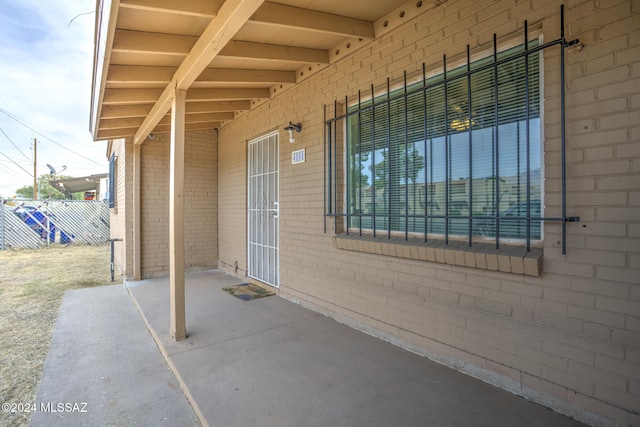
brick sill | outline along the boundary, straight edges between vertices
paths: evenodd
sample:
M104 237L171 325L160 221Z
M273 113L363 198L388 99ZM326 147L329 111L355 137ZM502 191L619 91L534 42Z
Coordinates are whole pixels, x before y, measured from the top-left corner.
M542 266L543 252L541 248L533 248L527 253L524 247L502 245L498 251L493 244L476 243L470 248L467 242L457 241L450 241L447 246L442 240L430 240L426 243L420 239L412 239L379 237L375 238L371 235L352 235L341 234L333 237L333 246L339 249L404 258L480 269L539 277L542 272Z

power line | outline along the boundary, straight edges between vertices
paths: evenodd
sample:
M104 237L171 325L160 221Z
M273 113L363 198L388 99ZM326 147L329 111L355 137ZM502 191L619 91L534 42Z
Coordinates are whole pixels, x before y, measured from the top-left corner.
M13 112L11 113L15 115L15 108L11 102L11 98L6 96L3 92L4 91L0 85L0 96L4 101L4 105L5 103L7 107L7 111ZM23 127L18 127L16 128L24 137L24 139L29 140L31 137L31 135L27 133L26 129Z
M48 136L44 134L12 114L0 108L0 112L4 114L27 128L53 143L66 150L76 155L77 156L89 161L97 165L102 166L103 165L83 155L78 153L75 151L68 148L54 140Z
M11 161L11 162L17 166L21 169L31 177L33 176L33 174L29 172L12 159L8 156L5 154L0 152L0 154L1 154Z
M20 172L16 167L16 166L9 161L1 157L0 158L0 173L9 175L13 179L9 180L4 179L0 181L0 186L5 186L10 187L14 186L16 181L22 180L17 176L22 176Z
M32 161L28 162L23 161L20 159L11 158L11 160L5 160L4 158L0 158L0 163L7 164L13 163L17 163L23 165L25 168L28 167L34 163ZM10 157L5 154L4 153L5 157Z
M28 160L31 160L22 151L11 139L5 132L1 127L0 130L14 147Z
M54 142L51 138L42 132L47 132L47 130L37 125L28 123L16 114L0 107L0 111L6 115L13 120L17 122L27 129L34 132L38 133L39 135L51 140ZM57 135L58 137L63 139L67 141L73 145L85 145L78 142L71 138L61 135ZM24 133L24 130L21 126L20 128Z

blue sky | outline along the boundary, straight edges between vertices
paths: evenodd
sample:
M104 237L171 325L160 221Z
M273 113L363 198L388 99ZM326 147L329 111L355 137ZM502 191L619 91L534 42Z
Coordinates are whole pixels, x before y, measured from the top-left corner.
M89 129L89 116L93 46L95 0L57 0L52 2L37 0L0 0L0 196L11 197L19 187L33 184L33 139L37 138L37 175L48 173L47 163L60 170L67 165L64 175L81 176L108 172L108 163L105 156L106 142L93 142Z

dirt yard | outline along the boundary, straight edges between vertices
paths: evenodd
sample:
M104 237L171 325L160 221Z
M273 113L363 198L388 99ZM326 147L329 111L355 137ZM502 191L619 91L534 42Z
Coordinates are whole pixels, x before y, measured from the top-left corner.
M33 404L43 369L62 298L66 290L112 284L110 276L110 253L108 245L95 246L56 246L35 250L20 250L0 251L0 403ZM8 413L3 410L0 414L0 426L12 426L29 425L28 413ZM122 283L116 272L115 283Z

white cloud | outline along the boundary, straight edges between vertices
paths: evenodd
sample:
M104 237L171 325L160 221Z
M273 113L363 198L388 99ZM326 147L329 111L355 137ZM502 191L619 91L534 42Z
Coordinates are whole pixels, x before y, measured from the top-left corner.
M94 10L95 0L60 0L53 2L44 2L37 0L24 0L20 1L0 0L0 109L26 123L32 130L0 111L0 127L31 160L27 160L4 135L0 133L0 180L0 196L12 196L18 187L33 184L33 177L10 161L7 156L31 173L34 169L31 150L33 138L38 138L37 176L47 172L47 162L57 168L67 165L66 175L77 176L106 172L105 143L93 142L89 130L89 118L95 14L79 15Z

